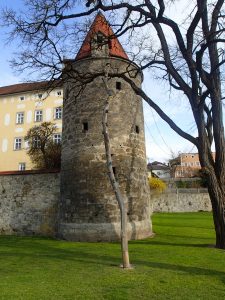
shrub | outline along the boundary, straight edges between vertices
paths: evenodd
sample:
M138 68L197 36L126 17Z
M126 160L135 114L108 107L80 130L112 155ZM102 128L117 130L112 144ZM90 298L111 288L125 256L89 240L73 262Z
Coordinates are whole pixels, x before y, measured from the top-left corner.
M181 180L176 182L176 187L179 188L199 188L203 186L204 187L202 184L202 181L200 180L195 179L197 180L193 181L189 181Z
M156 192L162 192L166 189L166 185L165 182L164 182L161 180L157 178L150 177L149 180L150 189Z
M181 180L177 182L176 183L177 188L186 188L186 182L185 181L181 181Z

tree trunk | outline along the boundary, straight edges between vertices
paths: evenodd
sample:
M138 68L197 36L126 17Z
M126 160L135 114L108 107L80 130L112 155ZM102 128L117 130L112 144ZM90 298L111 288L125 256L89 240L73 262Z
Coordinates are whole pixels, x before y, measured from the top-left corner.
M109 178L118 203L119 205L121 220L121 244L122 258L122 262L123 268L127 268L125 269L131 268L129 260L128 244L127 231L127 212L123 198L121 194L119 186L117 182L113 171L112 160L110 143L107 120L108 122L109 100L111 95L112 97L112 95L107 86L107 83L103 80L106 85L108 96L104 106L102 121L104 140L106 155L107 166Z
M220 186L217 179L215 175L210 172L210 174L207 174L208 186L208 190L210 197L212 205L213 218L214 222L216 237L216 248L225 249L225 228L224 199L225 201L224 192L224 188Z

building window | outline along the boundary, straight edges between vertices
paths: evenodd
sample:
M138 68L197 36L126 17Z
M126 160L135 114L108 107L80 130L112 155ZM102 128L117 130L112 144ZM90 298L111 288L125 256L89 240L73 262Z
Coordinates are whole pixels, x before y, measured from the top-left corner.
M26 163L22 162L23 163L19 163L18 170L21 171L25 171L26 169Z
M62 119L62 107L56 107L54 111L54 119Z
M25 99L25 97L23 96L21 96L19 97L20 101L24 101Z
M24 122L24 113L22 112L18 112L16 115L16 124L23 124Z
M44 94L39 93L37 96L38 99L42 99L43 95Z
M43 114L42 110L36 110L35 113L35 122L42 122L43 118Z
M22 148L22 138L15 138L14 141L14 150L21 150Z
M35 148L40 148L41 146L41 141L39 137L37 136L35 136L32 141L34 149Z
M121 82L116 82L116 88L117 90L121 90Z
M62 140L61 134L54 134L53 137L53 142L57 144L61 144L61 138Z
M57 96L61 96L62 94L62 92L61 91L57 91Z

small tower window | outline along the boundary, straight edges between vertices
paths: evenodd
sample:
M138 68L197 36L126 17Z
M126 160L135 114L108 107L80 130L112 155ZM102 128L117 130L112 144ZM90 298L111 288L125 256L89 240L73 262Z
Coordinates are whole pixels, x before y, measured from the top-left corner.
M112 40L110 38L108 41L108 45L109 49L112 49Z
M114 176L116 176L116 167L112 167Z
M88 130L88 122L83 122L83 132L87 132Z
M102 45L103 43L103 36L99 34L97 36L97 43L98 45Z
M140 133L140 129L138 125L136 125L135 127L135 131L138 135Z
M116 88L117 90L121 90L121 82L116 82Z

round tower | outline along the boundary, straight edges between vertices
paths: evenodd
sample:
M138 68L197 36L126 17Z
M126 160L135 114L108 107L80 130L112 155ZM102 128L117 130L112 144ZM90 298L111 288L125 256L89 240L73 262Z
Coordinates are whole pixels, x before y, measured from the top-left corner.
M64 102L61 177L61 197L59 223L59 236L64 239L78 241L110 241L120 239L120 211L108 175L102 127L102 118L104 105L107 97L106 90L101 75L93 79L92 75L103 73L107 66L113 74L125 72L134 81L136 85L140 86L142 81L142 74L138 71L138 67L129 60L118 39L112 37L114 33L102 14L98 14L95 19L85 40L75 60L68 62L66 66L64 89ZM108 120L114 174L118 181L127 208L128 218L128 233L129 239L138 239L147 237L152 234L150 215L150 194L147 176L142 100L134 92L128 83L118 77L114 77L108 80L109 87L114 91L114 95L111 99Z

